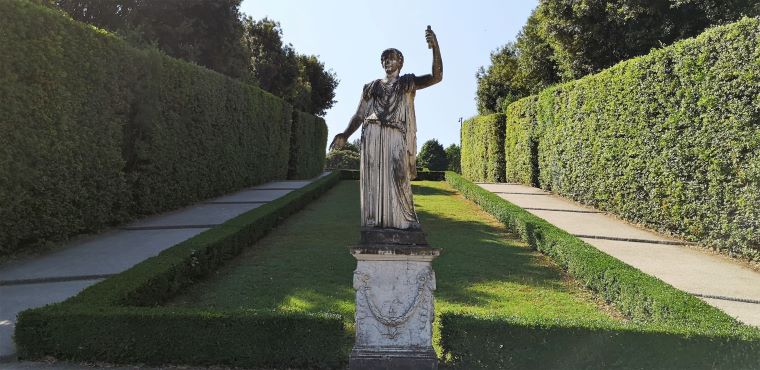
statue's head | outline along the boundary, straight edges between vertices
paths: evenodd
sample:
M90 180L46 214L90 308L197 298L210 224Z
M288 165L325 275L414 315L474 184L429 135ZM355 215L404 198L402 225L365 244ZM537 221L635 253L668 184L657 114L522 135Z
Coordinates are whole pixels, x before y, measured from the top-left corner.
M403 66L404 58L402 53L398 49L390 48L383 51L381 55L381 64L388 74L396 67L399 71ZM395 63L392 62L395 61Z

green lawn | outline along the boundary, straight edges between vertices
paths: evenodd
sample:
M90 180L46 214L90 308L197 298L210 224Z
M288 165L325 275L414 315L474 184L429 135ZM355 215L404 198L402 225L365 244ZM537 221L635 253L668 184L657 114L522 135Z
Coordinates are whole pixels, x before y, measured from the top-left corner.
M497 221L460 196L446 182L414 182L414 189L417 211L430 243L443 249L443 254L433 263L437 276L436 307L438 313L450 311L532 318L557 318L590 320L604 322L616 321L612 310L597 303L547 259L507 233ZM352 323L354 311L354 292L351 285L355 262L347 248L359 240L359 190L357 181L343 181L325 195L285 222L210 278L193 286L182 295L175 298L169 305L221 309L250 308L315 312L324 311L339 313Z

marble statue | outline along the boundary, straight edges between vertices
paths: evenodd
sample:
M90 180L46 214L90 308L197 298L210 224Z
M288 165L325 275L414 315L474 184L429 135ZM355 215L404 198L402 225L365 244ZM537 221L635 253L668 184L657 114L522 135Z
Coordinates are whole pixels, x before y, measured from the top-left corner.
M420 225L414 209L410 182L416 175L416 125L414 102L416 91L433 85L441 81L443 69L440 51L436 36L429 25L425 32L426 41L433 54L432 73L420 76L412 74L399 75L405 58L399 50L392 48L382 51L381 62L386 74L385 78L372 81L364 86L358 108L343 133L337 134L330 145L331 149L339 149L345 145L349 137L362 125L360 175L362 228L371 228L409 230L420 230Z

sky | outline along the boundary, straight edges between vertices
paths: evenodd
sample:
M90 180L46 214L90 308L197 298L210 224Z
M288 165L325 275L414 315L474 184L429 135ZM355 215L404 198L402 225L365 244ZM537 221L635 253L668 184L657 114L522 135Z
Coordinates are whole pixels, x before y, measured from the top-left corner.
M328 127L328 144L334 135L343 131L357 108L364 84L385 76L379 60L381 52L390 47L398 48L404 55L404 64L401 74L412 73L419 75L431 73L432 53L425 40L425 29L429 24L437 36L441 51L444 69L443 82L417 92L415 101L418 147L430 139L436 139L445 147L453 143L460 144L460 117L466 119L477 114L475 98L477 84L475 75L479 67L490 65L490 52L515 39L531 12L538 4L538 0L437 0L386 0L378 1L356 0L329 0L315 1L293 0L243 0L240 11L256 19L267 17L280 23L284 42L291 44L301 54L317 55L327 68L335 72L340 82L336 90L336 102L325 116ZM360 137L358 129L348 141L352 141Z

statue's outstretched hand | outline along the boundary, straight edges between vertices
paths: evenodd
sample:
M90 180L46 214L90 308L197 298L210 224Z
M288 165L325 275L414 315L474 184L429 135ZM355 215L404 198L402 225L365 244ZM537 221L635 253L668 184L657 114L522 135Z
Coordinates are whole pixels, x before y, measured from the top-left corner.
M341 133L335 136L331 144L330 145L330 150L339 150L345 146L347 142L347 138L345 134Z
M430 49L438 47L438 43L437 38L435 34L432 30L430 26L428 25L427 29L425 31L425 36L428 46Z

